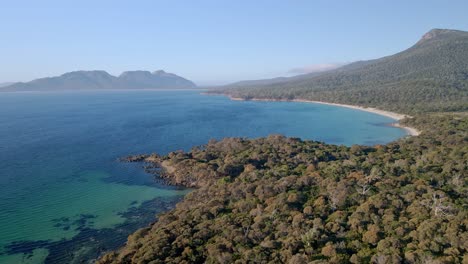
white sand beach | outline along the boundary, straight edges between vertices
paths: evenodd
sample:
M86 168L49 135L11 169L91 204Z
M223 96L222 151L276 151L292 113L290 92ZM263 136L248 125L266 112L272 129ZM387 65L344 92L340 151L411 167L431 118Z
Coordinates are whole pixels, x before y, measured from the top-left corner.
M392 124L392 126L404 129L410 136L418 136L421 132L415 128L403 126L398 122L399 121L405 118L412 118L411 116L383 110L375 108L352 105L343 104L335 103L331 103L319 101L306 100L300 99L287 100L269 99L260 99L254 98L248 100L253 101L262 101L295 102L314 103L321 104L330 105L349 108L373 113L388 117L393 119L398 121ZM244 98L228 97L232 100L246 101Z

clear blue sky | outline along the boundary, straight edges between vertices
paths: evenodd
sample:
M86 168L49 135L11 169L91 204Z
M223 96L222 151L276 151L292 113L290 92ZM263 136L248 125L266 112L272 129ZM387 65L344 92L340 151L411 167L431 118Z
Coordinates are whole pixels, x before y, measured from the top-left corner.
M197 0L175 1L17 1L3 1L0 7L0 82L15 81L27 81L38 77L59 75L65 72L83 69L100 69L116 75L123 71L139 69L150 70L162 69L179 74L201 84L212 84L247 79L263 78L291 74L292 69L313 68L317 65L338 64L390 55L406 48L413 44L427 31L433 28L446 28L468 30L468 1L394 1L373 0L363 1L311 1L287 0L209 1Z

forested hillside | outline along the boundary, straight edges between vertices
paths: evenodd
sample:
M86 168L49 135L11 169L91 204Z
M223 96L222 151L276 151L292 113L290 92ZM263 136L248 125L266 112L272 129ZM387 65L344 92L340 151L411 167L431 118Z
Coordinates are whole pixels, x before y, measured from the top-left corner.
M290 100L295 99L303 99L377 107L388 110L409 113L414 113L436 111L463 111L468 109L468 32L442 29L434 29L425 34L418 43L406 50L394 55L374 60L353 63L331 71L307 78L302 77L284 82L262 85L246 85L235 88L222 88L211 91L215 93L222 93L235 97L247 99L257 98Z
M235 138L209 142L206 146L198 147L187 153L175 152L163 157L157 155L130 157L127 161L146 161L154 167L163 168L158 174L169 183L199 188L187 196L175 209L161 216L155 224L130 236L127 245L119 251L105 255L98 263L245 263L249 262L266 263L459 263L468 261L467 204L468 119L466 115L441 114L410 119L408 123L424 131L420 136L407 138L384 146L367 147L361 146L345 147L279 136L251 140Z

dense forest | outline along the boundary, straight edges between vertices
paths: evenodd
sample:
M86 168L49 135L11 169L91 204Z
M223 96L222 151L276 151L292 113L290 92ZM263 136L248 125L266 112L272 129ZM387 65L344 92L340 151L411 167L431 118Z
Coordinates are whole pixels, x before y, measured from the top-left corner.
M434 29L425 34L420 41L410 48L394 55L374 60L356 62L328 72L297 76L287 79L281 79L281 82L248 82L244 85L239 85L220 87L209 92L226 94L234 97L248 99L256 98L289 100L296 99L302 99L376 107L387 110L414 114L423 112L440 111L468 111L468 45L468 32L454 30Z
M187 153L180 151L161 156L155 154L130 157L126 161L144 161L150 164L147 168L169 183L195 188L174 210L162 215L152 226L140 230L129 237L127 245L119 251L106 254L98 263L244 263L248 262L271 263L464 263L468 260L468 210L468 189L466 176L468 171L468 114L440 114L415 117L404 122L424 131L419 137L408 137L387 145L345 147L275 135L258 139L230 138L219 141L212 140L206 146L196 147Z

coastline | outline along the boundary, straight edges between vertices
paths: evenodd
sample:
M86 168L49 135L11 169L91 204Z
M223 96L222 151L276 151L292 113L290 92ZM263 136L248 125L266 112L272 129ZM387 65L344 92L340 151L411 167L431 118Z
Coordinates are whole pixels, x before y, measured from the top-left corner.
M412 116L383 110L371 107L367 107L352 105L326 102L309 100L299 99L286 100L274 99L266 99L254 98L246 100L246 99L236 97L228 96L231 100L238 101L255 101L278 102L293 102L312 103L344 107L364 111L384 116L388 117L397 121L397 122L391 124L391 126L403 129L410 136L417 136L422 132L414 128L401 125L399 121L405 118L412 118Z

